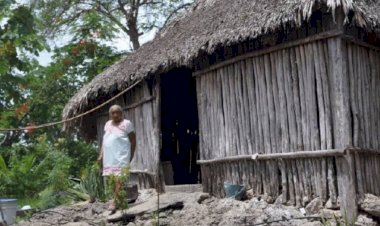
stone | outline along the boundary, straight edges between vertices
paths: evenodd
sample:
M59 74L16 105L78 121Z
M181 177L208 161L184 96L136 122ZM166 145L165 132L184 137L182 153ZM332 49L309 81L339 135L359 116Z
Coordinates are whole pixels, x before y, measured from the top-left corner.
M320 198L316 198L312 200L305 208L306 212L309 214L317 214L322 208L323 210L323 203L321 199Z
M310 199L306 196L305 195L302 199L302 206L306 206L310 201Z
M167 213L165 212L160 212L159 214L159 218L166 218L167 217Z
M270 196L266 194L262 195L261 194L260 198L269 204L275 203L274 202L274 201L273 197Z
M317 221L315 221L311 222L303 223L302 226L323 226L323 224L322 223Z
M145 226L155 226L156 225L156 221L152 220L149 220L145 222L144 225Z
M146 220L151 219L153 215L150 213L146 213L144 214L139 218L142 220Z
M209 194L203 193L205 194L201 194L198 199L197 202L200 204L207 199L209 199L211 196Z
M91 210L92 214L101 214L106 211L108 206L104 205L106 204L95 203L91 206Z
M64 226L91 226L86 222L69 222L71 223L64 224Z
M123 219L133 218L136 216L140 216L146 214L150 214L157 211L164 211L170 209L182 209L184 205L184 199L183 195L180 194L176 195L168 193L167 193L160 195L160 200L159 209L157 209L157 199L155 198L150 199L147 201L138 205L133 206L126 210L120 210L116 211L116 213L107 217L107 221L110 222L115 222L119 221Z
M84 219L83 218L83 217L78 215L77 215L73 217L73 221L75 222L79 222Z
M369 214L376 217L380 217L380 197L370 194L365 194L364 199L360 201L359 209L360 209Z
M320 212L321 217L328 219L330 219L341 218L342 216L340 211L338 210L322 209Z
M254 190L252 189L250 189L246 191L246 195L247 199L251 199L254 198Z
M50 226L53 224L47 223L43 223L41 222L35 223L34 222L30 225L37 226Z
M274 204L278 205L282 205L283 201L282 203L282 196L283 198L282 194L278 196L275 201Z
M219 199L211 196L204 200L203 199L210 195L199 193L170 193L160 194L159 223L162 225L251 225L268 223L268 225L291 225L318 226L318 219L313 218L309 215L305 216L300 212L299 207L273 204L268 204L263 198L258 196L246 201L239 201L232 199ZM78 218L79 222L68 224L70 226L78 226L81 222L86 222L91 225L105 225L113 226L121 224L132 226L154 225L157 219L157 193L141 190L139 199L135 204L131 205L126 210L115 213L115 215L119 214L119 222L107 222L107 216L103 215L108 205L104 203L96 203L84 205L80 208L74 208L71 206L61 206L38 214L34 214L29 221L18 226L35 226L61 225L73 221L74 216L81 216L85 219ZM335 225L334 215L339 219L344 219L339 211L328 209L321 209L317 216L325 216L325 219L331 218L331 225ZM373 225L370 214L365 217L360 216L356 225L360 226L365 225ZM91 215L86 213L93 213L95 205L99 205L99 210L104 209L100 214ZM176 202L182 202L183 208L180 206L176 206ZM278 221L279 220L284 220L273 224L268 222ZM200 199L201 204L197 203ZM45 222L49 224L44 225Z
M329 198L325 205L325 208L335 210L339 209L339 207L338 203L332 203L332 200L330 199Z
M256 209L265 209L268 205L268 203L263 200L258 200L255 199L251 200L250 204L251 208Z
M110 216L111 214L112 216L112 212L109 210L104 211L101 215L101 216L106 217Z
M174 215L179 215L181 212L179 210L175 210L171 213Z
M355 221L355 226L377 226L377 223L371 218L366 215L360 214L358 217L356 223Z

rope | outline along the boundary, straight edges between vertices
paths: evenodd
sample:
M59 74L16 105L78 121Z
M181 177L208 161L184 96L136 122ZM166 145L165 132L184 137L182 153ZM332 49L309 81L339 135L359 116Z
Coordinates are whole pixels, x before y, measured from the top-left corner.
M99 109L103 107L133 88L135 86L143 80L144 79L140 79L134 83L130 86L113 97L109 99L103 103L85 112L67 119L43 124L16 128L0 128L0 133L3 132L21 131L31 129L38 129L50 127L69 122L80 118Z

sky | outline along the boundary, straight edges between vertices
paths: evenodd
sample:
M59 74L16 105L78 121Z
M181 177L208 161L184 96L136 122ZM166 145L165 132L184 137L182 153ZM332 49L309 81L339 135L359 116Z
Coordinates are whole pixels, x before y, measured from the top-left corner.
M104 42L107 44L113 47L117 49L115 50L122 51L131 50L131 44L127 35L123 33L120 33L119 37L115 39L111 42ZM51 56L52 58L53 52L44 51L40 53L40 54L37 58L37 59L41 65L46 66L52 61ZM54 47L58 47L62 46L66 44L71 40L71 36L64 36L60 39L58 39L47 41L53 51ZM153 39L157 31L155 28L154 30L153 30L142 35L139 39L141 44L143 44Z
M105 43L119 51L127 51L132 49L132 47L128 37L125 33L120 32L120 34L118 38L112 40L112 42L105 42ZM60 39L48 40L48 43L52 51L55 47L59 47L63 46L71 41L71 35L66 35L68 36L64 36ZM52 62L52 58L53 52L44 51L39 54L38 58L37 59L41 65L46 66L50 63ZM140 43L141 45L153 39L155 35L158 31L158 29L153 29L139 37ZM28 4L32 1L30 0L16 0L17 3L22 4ZM192 2L195 0L183 0L182 2L183 4ZM165 18L159 18L160 20L165 21ZM141 15L145 14L142 11ZM1 27L1 22L0 25Z

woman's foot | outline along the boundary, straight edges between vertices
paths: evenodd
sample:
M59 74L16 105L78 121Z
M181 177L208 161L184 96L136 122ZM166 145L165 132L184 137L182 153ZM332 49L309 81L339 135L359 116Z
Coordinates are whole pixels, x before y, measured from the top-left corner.
M110 210L110 215L114 214L116 211L116 206L114 202L112 202L108 208L109 212Z

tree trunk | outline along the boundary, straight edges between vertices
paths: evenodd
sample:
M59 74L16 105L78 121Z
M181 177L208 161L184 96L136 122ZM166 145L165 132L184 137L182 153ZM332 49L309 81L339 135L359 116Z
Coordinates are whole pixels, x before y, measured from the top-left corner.
M120 0L118 0L119 8L124 15L126 20L126 26L127 28L126 32L129 37L131 42L133 46L133 50L137 50L140 46L139 37L139 33L137 25L138 11L139 11L140 3L139 1L133 1L129 3L130 5L130 10L127 11L124 7L126 5Z
M139 35L136 23L135 23L131 25L128 21L128 29L129 27L128 36L130 37L130 41L131 41L133 46L133 50L137 50L140 46L139 37Z

